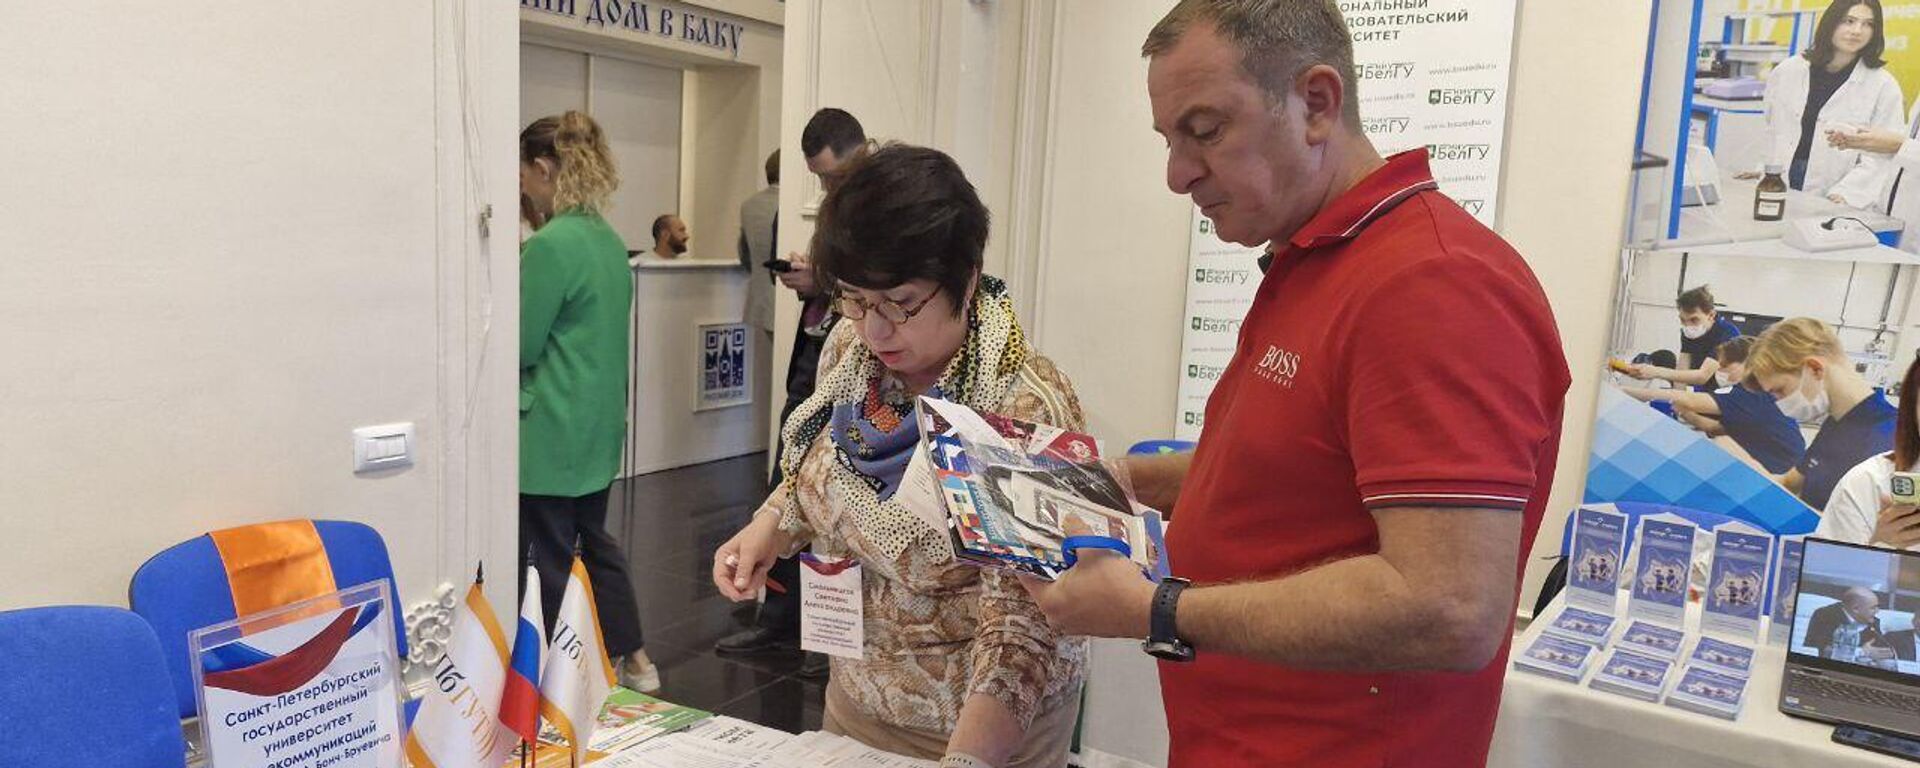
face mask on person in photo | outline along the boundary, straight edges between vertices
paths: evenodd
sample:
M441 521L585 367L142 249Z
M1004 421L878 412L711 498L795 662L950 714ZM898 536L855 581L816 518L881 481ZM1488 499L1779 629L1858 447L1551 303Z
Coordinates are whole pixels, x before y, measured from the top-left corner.
M1830 411L1830 399L1823 386L1818 388L1816 394L1810 397L1805 394L1806 387L1811 380L1811 369L1804 369L1800 383L1790 395L1777 401L1777 405L1783 414L1800 422L1818 422L1826 419Z
M1735 381L1726 371L1717 371L1713 376L1718 388L1726 388L1734 385Z
M1688 340L1693 340L1698 339L1707 334L1709 327L1707 324L1694 325L1683 324L1681 328L1682 337Z

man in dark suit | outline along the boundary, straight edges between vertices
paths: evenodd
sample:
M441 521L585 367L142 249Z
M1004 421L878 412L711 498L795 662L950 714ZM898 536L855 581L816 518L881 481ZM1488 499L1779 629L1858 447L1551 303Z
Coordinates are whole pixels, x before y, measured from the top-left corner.
M1854 586L1846 589L1838 603L1818 609L1812 614L1801 644L1816 649L1824 654L1833 643L1835 634L1845 624L1854 623L1866 625L1860 636L1860 645L1864 648L1870 645L1886 646L1878 617L1879 597L1874 591L1862 586ZM1908 652L1911 659L1911 632L1907 632Z

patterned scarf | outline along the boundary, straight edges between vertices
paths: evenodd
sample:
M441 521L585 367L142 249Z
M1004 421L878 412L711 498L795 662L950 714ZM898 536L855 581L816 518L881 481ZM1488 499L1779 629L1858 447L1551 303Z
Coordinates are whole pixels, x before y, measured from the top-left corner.
M913 399L888 388L881 363L855 335L846 352L830 370L822 370L813 394L794 410L782 428L786 449L780 460L786 484L795 482L803 459L823 431L830 429L834 454L829 482L833 496L852 505L852 519L890 559L898 557L917 536L901 534L900 523L918 518L892 498L920 437L913 415ZM928 394L986 412L998 411L1030 354L1004 281L982 274L966 317L967 334L962 346Z

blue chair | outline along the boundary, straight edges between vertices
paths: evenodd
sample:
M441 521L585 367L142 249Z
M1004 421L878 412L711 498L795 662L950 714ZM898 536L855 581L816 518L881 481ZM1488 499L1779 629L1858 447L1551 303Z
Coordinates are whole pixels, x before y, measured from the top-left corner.
M1128 455L1150 455L1191 452L1196 446L1196 442L1177 440L1149 440L1136 443L1128 450Z
M166 549L148 560L133 575L128 598L133 611L146 619L158 636L172 680L179 718L188 718L198 714L188 647L188 634L194 630L238 618L222 558L210 535L203 535ZM383 540L373 528L359 523L340 521L314 521L333 573L336 586L342 589L376 580L386 580L395 604L391 611L399 657L407 657L404 621L391 565Z
M151 626L125 609L91 606L60 606L0 612L0 723L0 752L6 764L52 768L111 766L118 768L185 768L185 745L161 648Z

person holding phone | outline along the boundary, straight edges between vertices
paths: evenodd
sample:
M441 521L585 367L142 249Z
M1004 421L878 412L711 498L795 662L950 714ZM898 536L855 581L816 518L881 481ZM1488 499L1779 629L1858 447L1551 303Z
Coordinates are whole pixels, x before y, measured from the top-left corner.
M1892 503L1890 487L1894 472L1920 472L1920 407L1915 401L1920 398L1920 358L1916 358L1902 383L1893 438L1894 450L1871 457L1850 469L1837 484L1814 535L1840 541L1920 551L1920 510L1911 505Z

